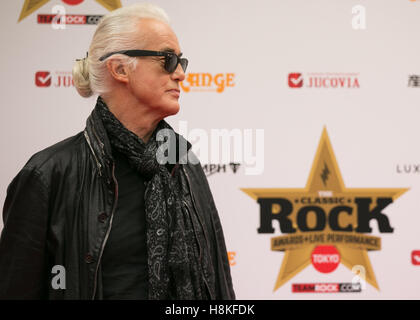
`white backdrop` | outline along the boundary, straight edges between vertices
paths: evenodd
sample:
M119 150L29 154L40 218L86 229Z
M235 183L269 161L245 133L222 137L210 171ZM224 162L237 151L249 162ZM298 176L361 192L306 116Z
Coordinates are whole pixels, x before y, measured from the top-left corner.
M400 0L329 0L307 1L300 0L220 1L188 0L152 1L165 9L178 36L182 50L190 62L187 73L210 74L214 79L219 73L232 79L222 92L216 92L216 85L191 87L189 92L181 92L181 112L166 120L177 129L180 121L188 121L188 129L241 129L264 130L264 172L258 175L247 175L243 164L235 174L228 166L225 172L214 173L208 177L224 229L227 246L232 258L232 275L238 299L383 299L398 298L419 299L420 267L412 263L411 252L420 249L420 183L419 178L420 150L418 146L420 106L420 83L416 84L416 76L420 76L420 1ZM360 293L292 293L292 283L349 283L355 275L341 263L334 272L323 274L310 265L276 290L273 290L285 253L270 250L270 238L281 235L277 222L273 222L274 234L261 234L257 232L260 222L260 206L240 188L305 188L324 126L327 130L346 188L410 188L384 210L394 228L394 233L380 233L376 224L372 222L373 235L382 238L381 250L367 252L380 290L369 284ZM54 5L62 5L68 14L102 15L109 11L93 0L84 0L81 4L71 6L60 0L51 0L18 23L25 0L2 1L0 14L1 72L0 85L2 97L0 139L2 153L0 171L0 202L4 203L7 186L33 153L80 131L94 106L96 97L82 99L73 87L55 86L59 78L69 76L75 59L84 57L96 25L67 25L65 30L54 30L50 24L37 24L38 14L51 14ZM312 78L348 78L352 81L352 87L308 87ZM365 29L354 29L355 15L351 9L358 5L365 7ZM303 80L302 88L291 88L288 84L289 73L300 73ZM36 74L46 70L51 76L51 86L38 87L47 83L48 73ZM121 0L123 7L136 1Z

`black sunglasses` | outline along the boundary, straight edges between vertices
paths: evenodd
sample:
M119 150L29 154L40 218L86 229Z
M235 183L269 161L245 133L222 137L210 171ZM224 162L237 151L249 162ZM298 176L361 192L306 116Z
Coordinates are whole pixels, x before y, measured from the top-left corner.
M165 57L165 61L164 68L168 73L173 73L176 69L179 63L185 73L188 65L188 60L185 58L181 58L182 52L179 56L172 52L157 51L143 50L124 50L115 52L108 53L99 58L99 61L102 61L114 54L123 54L131 57L152 56L161 56Z

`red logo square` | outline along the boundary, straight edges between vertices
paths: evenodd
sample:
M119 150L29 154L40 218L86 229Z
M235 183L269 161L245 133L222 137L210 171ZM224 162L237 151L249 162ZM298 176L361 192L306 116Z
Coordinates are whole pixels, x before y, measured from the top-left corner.
M420 252L419 250L415 251L417 250L413 251L412 252L412 264L415 265L420 265Z
M49 87L51 84L51 76L50 72L46 71L37 71L35 75L35 82L36 86L41 87Z
M303 86L303 78L301 73L290 73L288 77L288 83L289 87L294 88L299 88Z

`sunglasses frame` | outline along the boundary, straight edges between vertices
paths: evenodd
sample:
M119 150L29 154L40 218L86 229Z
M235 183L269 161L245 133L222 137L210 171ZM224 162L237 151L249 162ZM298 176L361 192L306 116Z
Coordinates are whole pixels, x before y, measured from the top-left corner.
M184 58L181 58L182 54L181 52L179 56L172 52L159 51L143 50L123 50L119 51L108 53L99 58L99 61L102 61L115 54L123 54L132 57L158 56L162 56L165 57L165 62L164 69L169 73L173 73L180 63L184 72L186 71L188 64L188 59ZM173 70L169 69L168 71L170 58L176 56L177 62ZM185 67L184 69L183 63L185 63Z

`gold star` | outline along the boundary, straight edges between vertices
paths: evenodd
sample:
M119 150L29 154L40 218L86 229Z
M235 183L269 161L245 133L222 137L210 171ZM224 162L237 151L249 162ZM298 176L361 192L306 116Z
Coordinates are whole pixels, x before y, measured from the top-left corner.
M401 188L346 188L337 163L326 129L324 128L322 135L307 183L304 189L280 189L274 188L240 189L255 200L267 198L276 199L287 199L293 206L293 212L287 216L291 221L296 232L291 235L295 238L301 236L302 242L298 244L284 244L291 236L276 237L272 239L272 251L285 251L284 257L274 289L276 290L304 269L311 264L311 255L316 246L320 245L333 244L340 253L342 264L351 270L357 265L364 266L366 281L379 290L375 275L367 253L368 250L380 250L380 238L365 235L365 233L356 232L358 225L358 206L355 199L367 199L367 210L373 210L378 198L390 198L394 201L409 189ZM348 211L338 215L337 224L342 229L339 233L327 223L322 231L315 232L301 231L298 226L297 219L297 212L308 205L320 207L329 222L329 212L338 205ZM307 228L314 228L317 224L318 216L310 212L306 214ZM271 214L277 214L283 209L277 204L272 204ZM358 241L343 241L351 236ZM313 241L310 236L314 237L320 241ZM343 228L350 228L344 232ZM365 243L359 242L361 238ZM341 201L339 204L333 201ZM318 203L311 203L318 200Z
M51 0L25 0L18 22L19 22L41 7Z
M107 10L112 11L114 10L122 7L121 1L119 0L96 0L97 2L107 9Z

